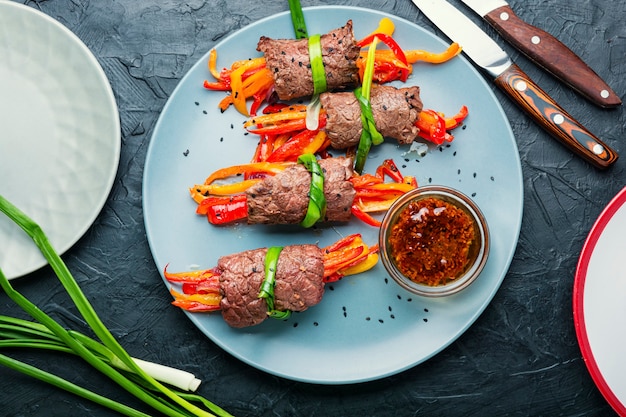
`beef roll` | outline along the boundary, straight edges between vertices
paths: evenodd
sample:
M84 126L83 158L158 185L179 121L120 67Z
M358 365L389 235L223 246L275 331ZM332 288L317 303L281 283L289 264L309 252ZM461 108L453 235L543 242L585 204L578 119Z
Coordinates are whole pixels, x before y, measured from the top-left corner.
M378 131L385 137L396 139L400 144L410 144L417 138L419 130L415 124L423 107L419 94L421 90L417 86L398 88L391 86L374 85L371 90L370 101L374 120ZM331 142L331 146L336 149L343 149L358 145L362 131L361 110L360 105L355 95L351 92L340 92L338 93L321 93L320 98L322 106L325 110L327 115L326 132Z
M218 261L217 267L220 272L220 284L222 296L220 306L224 320L228 325L238 328L256 325L268 318L268 308L265 300L258 297L264 277L266 247L221 257ZM322 250L315 245L308 244L283 247L278 259L274 296L274 309L281 311L289 310L296 312L303 311L321 301L324 291L324 266Z
M311 175L303 165L297 164L273 176L269 177L250 187L246 192L247 197L248 215L248 224L296 224L301 222L304 218L308 209ZM353 184L349 180L354 173L352 158L338 157L317 160L324 174L324 194L326 198L326 206L325 221L349 221L351 217L351 207L356 194Z
M287 101L298 98L311 96L314 90L308 45L308 39L273 39L263 36L258 43L257 50L263 52L267 66L270 70L275 80L275 91L280 99ZM361 52L353 33L352 21L348 21L346 25L321 36L320 41L328 91L352 88L356 87L359 82L358 70L356 62Z

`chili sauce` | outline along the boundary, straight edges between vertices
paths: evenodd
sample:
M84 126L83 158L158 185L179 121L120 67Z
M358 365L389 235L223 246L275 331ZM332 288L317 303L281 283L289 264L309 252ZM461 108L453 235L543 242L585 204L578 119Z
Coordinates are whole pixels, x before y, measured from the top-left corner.
M473 260L472 245L475 240L478 227L471 216L460 208L444 200L433 197L428 197L409 203L398 215L397 221L393 226L389 237L390 253L398 269L408 278L417 283L432 286L439 286L444 285L460 277L471 265Z

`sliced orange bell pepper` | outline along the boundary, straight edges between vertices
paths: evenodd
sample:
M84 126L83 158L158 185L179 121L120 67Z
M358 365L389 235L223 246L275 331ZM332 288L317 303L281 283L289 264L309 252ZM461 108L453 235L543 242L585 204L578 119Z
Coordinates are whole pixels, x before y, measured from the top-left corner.
M292 163L284 163L278 162L276 163L262 162L252 163L232 166L220 169L212 173L205 181L204 185L209 185L218 179L222 179L241 174L259 173L259 172L271 174L275 174L294 164Z
M222 297L218 294L182 294L172 289L171 288L170 293L176 299L171 303L176 306L192 312L202 312L215 311L220 309L220 302Z
M446 50L440 53L436 53L423 50L408 50L404 51L406 58L408 63L415 63L419 61L430 63L437 64L443 63L453 58L457 55L461 53L462 49L458 43L452 43Z

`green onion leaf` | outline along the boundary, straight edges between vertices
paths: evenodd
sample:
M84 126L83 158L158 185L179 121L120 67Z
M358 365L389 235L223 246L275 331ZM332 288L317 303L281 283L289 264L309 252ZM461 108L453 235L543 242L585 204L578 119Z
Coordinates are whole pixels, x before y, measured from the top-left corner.
M322 56L321 41L321 37L318 33L308 38L308 48L312 74L312 78L314 86L314 95L316 95L326 91L327 87L326 78Z
M0 194L0 211L4 213L27 233L39 248L85 320L107 349L137 376L132 379L127 377L102 358L101 352L94 352L75 337L78 332L69 332L12 287L12 286L0 268L0 285L7 295L27 313L44 326L69 349L130 393L159 412L171 416L212 416L214 415L191 403L174 391L166 387L142 370L121 346L104 325L87 299L61 258L52 246L40 226L2 196ZM61 381L52 382L55 385L65 389L65 384ZM217 407L220 416L231 416ZM142 384L135 382L137 378L141 378ZM156 396L153 392L159 392L162 396ZM25 373L27 368L21 368Z
M355 164L355 170L359 175L363 171L366 159L373 144L377 145L382 143L384 139L380 133L376 129L371 108L370 97L374 71L375 52L378 39L375 37L369 46L363 78L362 87L355 90L355 94L359 102L361 109L361 119L363 127L356 153Z
M315 94L306 108L306 119L305 117L306 128L309 130L317 130L319 126L319 116L321 109L321 102L318 94Z
M296 39L303 39L308 37L308 35L305 21L302 8L299 0L289 0L290 11Z
M371 105L371 102L363 96L361 88L354 89L354 93L359 103L361 110L361 118L363 129L368 131L372 141L372 144L377 145L383 143L384 139L382 135L378 132L376 128Z
M309 205L305 217L300 224L306 228L312 227L317 221L324 218L326 210L326 199L324 193L324 174L318 162L313 154L303 154L298 159L298 163L303 164L311 174L311 180L309 194Z
M285 320L290 317L291 313L289 310L283 311L275 310L274 305L274 291L276 279L276 275L279 256L282 251L283 247L278 246L274 247L269 247L266 253L265 260L265 274L259 293L258 297L265 299L267 306L269 316L273 318Z

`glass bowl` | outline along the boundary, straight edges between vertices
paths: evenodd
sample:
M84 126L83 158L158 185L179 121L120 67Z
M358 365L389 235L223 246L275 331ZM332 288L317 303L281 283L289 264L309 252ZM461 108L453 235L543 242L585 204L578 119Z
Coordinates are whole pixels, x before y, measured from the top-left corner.
M383 218L379 233L380 257L385 268L390 275L400 286L414 294L432 297L446 296L457 293L467 287L478 278L487 261L490 243L488 227L484 216L476 204L468 197L459 191L446 186L423 186L409 192L398 198L392 205Z

